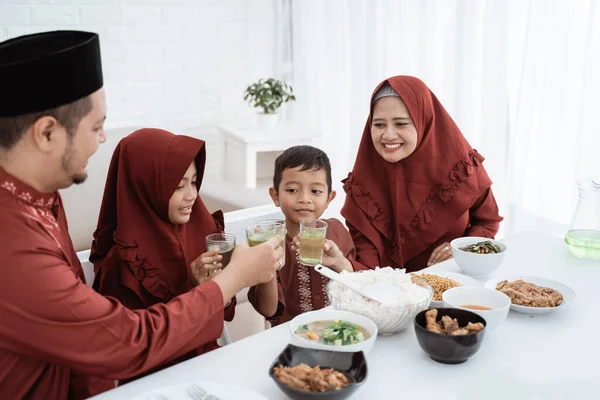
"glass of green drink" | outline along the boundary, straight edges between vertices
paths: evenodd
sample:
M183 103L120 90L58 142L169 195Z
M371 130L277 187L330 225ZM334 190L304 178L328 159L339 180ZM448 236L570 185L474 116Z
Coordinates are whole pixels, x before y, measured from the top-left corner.
M280 235L283 241L285 242L286 228L284 220L274 220L268 220L260 221L259 223L251 225L246 228L246 234L249 246L256 246L267 241L276 235ZM284 250L282 260L282 265L285 265L285 252ZM285 250L285 244L284 242L283 247Z

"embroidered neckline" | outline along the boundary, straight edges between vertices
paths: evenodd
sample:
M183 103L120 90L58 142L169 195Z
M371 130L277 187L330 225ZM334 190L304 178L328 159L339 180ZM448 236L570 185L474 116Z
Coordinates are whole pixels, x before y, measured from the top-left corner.
M20 201L34 207L48 209L52 208L57 199L57 192L51 193L41 193L7 173L0 167L0 188L10 193Z

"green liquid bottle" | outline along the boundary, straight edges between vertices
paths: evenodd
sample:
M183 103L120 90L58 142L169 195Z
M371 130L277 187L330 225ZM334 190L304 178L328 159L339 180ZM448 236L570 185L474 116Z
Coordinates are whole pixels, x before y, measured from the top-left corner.
M565 238L565 242L568 246L572 254L578 257L600 260L600 184L590 180L581 180L578 182L579 190L579 201L569 230Z

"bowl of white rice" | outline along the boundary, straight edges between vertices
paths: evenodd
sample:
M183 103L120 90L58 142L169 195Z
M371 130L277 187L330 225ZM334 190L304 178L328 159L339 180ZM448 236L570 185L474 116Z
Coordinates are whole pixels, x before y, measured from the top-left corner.
M417 313L428 308L433 295L433 290L424 280L406 273L404 269L394 269L390 267L356 272L342 272L345 278L365 286L377 283L386 283L394 285L401 289L402 294L395 303L387 304L382 304L366 298L357 292L335 281L331 281L327 288L329 299L333 308L338 310L347 311L367 317L374 322L378 329L379 334L393 334L401 331L410 325Z

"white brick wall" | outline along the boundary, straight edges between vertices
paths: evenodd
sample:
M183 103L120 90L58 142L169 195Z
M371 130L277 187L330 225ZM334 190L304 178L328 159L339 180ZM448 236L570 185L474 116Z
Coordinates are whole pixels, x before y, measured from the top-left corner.
M242 99L246 85L259 78L273 74L275 34L275 0L0 0L0 41L24 34L57 29L80 29L100 33L108 108L107 127L136 126L151 126L194 134L206 140L209 151L208 164L209 172L217 166L219 150L215 127L216 123L251 118L254 112Z
M79 20L79 9L76 5L71 6L53 5L37 5L30 8L31 10L31 16L32 26L41 27L58 25L59 26L72 27L78 24Z

